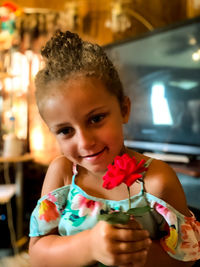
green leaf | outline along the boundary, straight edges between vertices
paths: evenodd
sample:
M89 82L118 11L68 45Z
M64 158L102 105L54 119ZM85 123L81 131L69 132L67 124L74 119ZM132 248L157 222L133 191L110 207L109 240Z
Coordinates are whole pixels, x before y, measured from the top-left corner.
M98 267L107 267L107 266L101 263L98 263Z
M131 215L140 216L144 214L145 213L146 213L151 210L150 206L144 206L142 207L132 208L127 211L127 214Z
M122 212L113 212L115 213L107 214L101 214L98 216L98 220L102 220L106 221L111 224L125 224L129 221L130 217L130 215L126 213Z
M109 267L99 262L96 264L95 265L95 266L102 267ZM88 264L87 266L83 266L85 267L89 267ZM90 266L91 266L91 265L90 264ZM92 264L92 266L93 266L93 265Z

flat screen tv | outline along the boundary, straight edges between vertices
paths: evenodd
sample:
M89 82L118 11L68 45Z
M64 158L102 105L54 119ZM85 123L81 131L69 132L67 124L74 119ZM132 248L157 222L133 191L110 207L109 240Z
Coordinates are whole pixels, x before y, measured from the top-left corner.
M161 154L169 153L176 155L183 155L189 158L198 158L200 155L200 16L166 28L152 31L138 38L130 38L126 40L110 44L105 47L107 54L114 62L119 71L120 75L126 94L130 97L132 104L131 115L129 123L124 127L125 135L125 144L130 147L143 152L163 153Z

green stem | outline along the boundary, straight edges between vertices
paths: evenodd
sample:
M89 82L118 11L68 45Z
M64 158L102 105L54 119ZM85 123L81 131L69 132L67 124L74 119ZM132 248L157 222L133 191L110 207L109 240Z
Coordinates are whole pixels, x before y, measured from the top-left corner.
M127 185L128 194L129 202L129 209L131 209L131 204L130 193L130 189Z

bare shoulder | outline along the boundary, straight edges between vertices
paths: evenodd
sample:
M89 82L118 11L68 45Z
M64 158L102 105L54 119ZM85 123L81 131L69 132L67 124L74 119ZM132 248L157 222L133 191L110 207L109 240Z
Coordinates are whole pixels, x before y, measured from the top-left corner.
M42 196L47 194L51 191L63 186L71 183L72 173L72 162L67 159L67 158L63 156L59 156L52 161L49 166L46 174L45 177L42 189Z
M165 201L175 208L177 210L187 216L190 216L190 212L189 212L187 207L186 198L181 184L175 172L171 167L170 165L160 160L158 160L154 159L151 163L146 174L145 179L145 188L147 192Z

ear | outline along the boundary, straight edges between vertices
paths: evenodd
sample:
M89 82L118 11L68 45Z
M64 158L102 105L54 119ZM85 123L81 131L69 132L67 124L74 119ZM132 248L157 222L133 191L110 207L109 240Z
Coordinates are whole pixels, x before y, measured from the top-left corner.
M122 110L123 123L125 124L128 123L130 115L131 106L131 102L129 98L130 97L125 96L123 102L121 110Z

